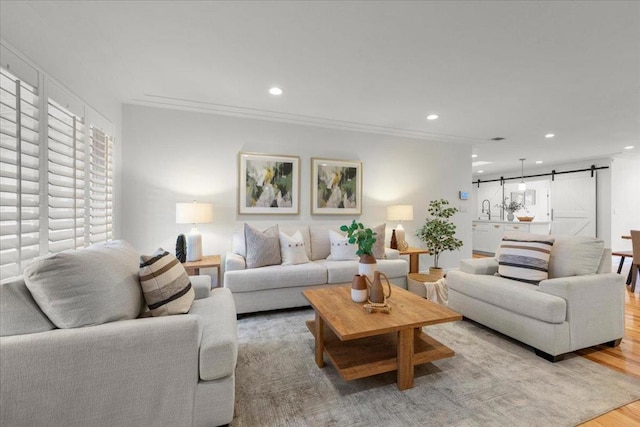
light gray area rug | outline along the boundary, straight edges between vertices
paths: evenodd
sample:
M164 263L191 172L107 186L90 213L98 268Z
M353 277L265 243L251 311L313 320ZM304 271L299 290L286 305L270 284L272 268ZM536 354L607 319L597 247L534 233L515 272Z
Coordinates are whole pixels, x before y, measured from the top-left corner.
M315 365L313 351L314 341L304 322L315 317L310 308L293 311L255 315L238 320L239 350L236 374L236 397L235 416L232 426L572 426L640 398L640 380L617 372L577 356L553 364L535 356L531 348L471 322L464 321L426 327L424 331L456 351L455 357L419 366L416 370L415 387L405 391L397 390L395 372L345 383L329 362L322 370Z

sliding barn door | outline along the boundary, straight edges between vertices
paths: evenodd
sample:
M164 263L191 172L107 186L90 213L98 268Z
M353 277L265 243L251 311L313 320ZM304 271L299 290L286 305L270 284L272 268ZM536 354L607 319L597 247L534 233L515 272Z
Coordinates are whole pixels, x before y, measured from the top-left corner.
M551 185L551 233L555 235L578 235L596 237L596 177L591 177L591 172L582 172L556 176Z

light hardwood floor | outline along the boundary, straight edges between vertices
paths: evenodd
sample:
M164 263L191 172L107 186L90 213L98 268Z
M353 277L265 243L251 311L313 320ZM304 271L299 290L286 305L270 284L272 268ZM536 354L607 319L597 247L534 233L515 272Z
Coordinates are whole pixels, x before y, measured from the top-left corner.
M625 299L625 336L618 347L596 346L576 352L583 357L624 374L640 378L640 290L636 285L636 290L634 294L627 289ZM589 427L640 426L640 400L614 410L580 425ZM619 257L612 257L612 264L613 272L617 271ZM631 264L627 261L621 273L626 277ZM475 254L473 258L480 258L484 256Z

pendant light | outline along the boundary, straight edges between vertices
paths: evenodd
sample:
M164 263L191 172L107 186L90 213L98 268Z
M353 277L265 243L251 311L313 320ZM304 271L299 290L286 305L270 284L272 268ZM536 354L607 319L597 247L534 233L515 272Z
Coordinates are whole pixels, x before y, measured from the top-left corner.
M523 171L525 158L518 159L521 161L521 181L518 186L518 190L521 191L525 191L526 189L526 184L524 181L524 176Z

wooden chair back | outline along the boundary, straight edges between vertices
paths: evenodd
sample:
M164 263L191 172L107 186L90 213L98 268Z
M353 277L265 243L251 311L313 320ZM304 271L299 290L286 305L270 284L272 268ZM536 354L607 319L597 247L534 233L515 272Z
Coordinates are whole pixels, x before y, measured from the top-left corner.
M631 230L632 243L633 257L633 263L636 264L640 264L640 230Z

